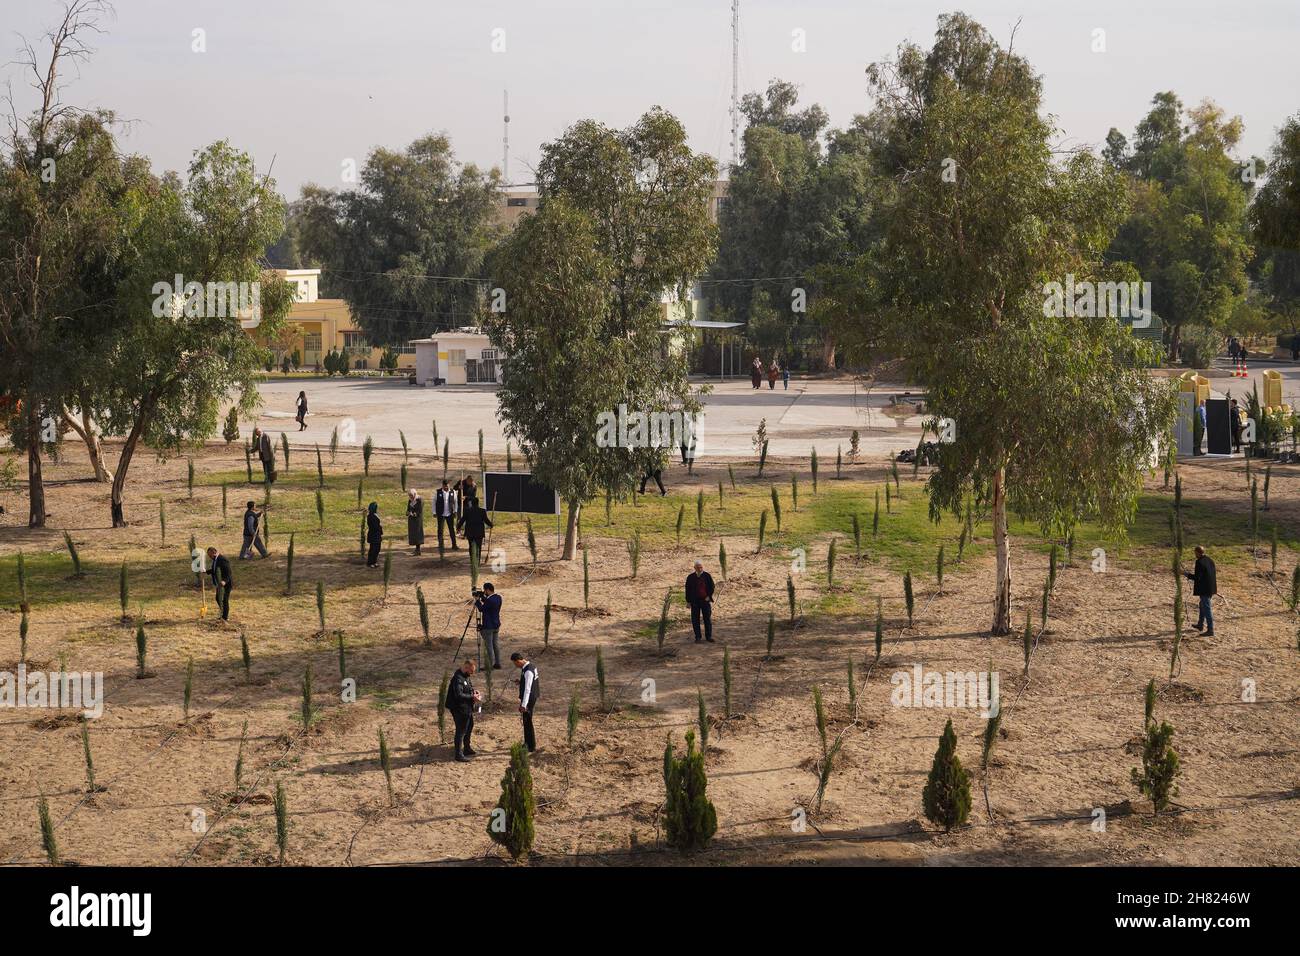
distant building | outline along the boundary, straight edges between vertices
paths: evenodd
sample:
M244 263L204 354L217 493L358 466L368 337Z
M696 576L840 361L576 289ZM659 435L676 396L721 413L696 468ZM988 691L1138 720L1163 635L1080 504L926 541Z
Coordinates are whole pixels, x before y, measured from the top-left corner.
M320 269L277 269L277 273L287 281L297 286L297 296L286 319L285 332L271 341L257 332L260 319L243 319L241 325L261 345L270 349L278 367L284 358L298 351L300 368L312 369L323 365L325 354L332 350L346 354L350 369L379 370L384 348L372 346L363 330L358 327L345 300L318 297ZM409 345L393 348L398 355L399 370L409 372L415 367L415 347Z

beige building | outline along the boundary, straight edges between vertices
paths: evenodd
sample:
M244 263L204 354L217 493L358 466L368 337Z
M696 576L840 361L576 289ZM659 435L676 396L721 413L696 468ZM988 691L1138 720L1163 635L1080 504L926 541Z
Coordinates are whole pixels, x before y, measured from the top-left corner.
M461 329L453 331L436 333L429 338L414 340L410 343L415 352L415 367L416 385L434 385L497 384L501 379L500 353L492 344L488 336L473 329Z
M270 342L256 332L260 319L246 319L240 324L262 345L272 350L277 367L286 355L291 356L297 350L300 368L313 369L323 365L325 355L333 349L347 355L349 368L378 370L385 349L371 346L364 332L356 324L345 300L318 297L320 269L281 269L276 271L287 281L297 286L297 296L287 317L283 332ZM399 370L410 372L415 368L415 347L408 345L397 348Z

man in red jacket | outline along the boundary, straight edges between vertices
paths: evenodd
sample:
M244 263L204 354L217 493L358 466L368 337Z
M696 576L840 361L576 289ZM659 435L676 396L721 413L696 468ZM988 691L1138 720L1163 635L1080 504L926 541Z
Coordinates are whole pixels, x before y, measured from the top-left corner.
M685 587L686 599L691 608L691 617L695 643L701 642L701 618L703 619L704 635L703 639L712 644L711 605L714 593L714 583L712 577L705 571L701 562L695 561L693 573L687 576Z

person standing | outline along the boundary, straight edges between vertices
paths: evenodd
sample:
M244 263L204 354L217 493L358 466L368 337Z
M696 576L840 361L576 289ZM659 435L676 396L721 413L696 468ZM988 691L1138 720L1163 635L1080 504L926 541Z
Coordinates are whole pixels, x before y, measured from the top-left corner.
M1242 431L1241 412L1238 403L1236 399L1231 399L1229 411L1233 453L1239 452L1241 448L1241 435Z
M452 550L458 550L456 539L456 522L459 509L457 492L449 487L448 481L445 477L442 481L442 486L435 494L435 512L437 523L440 553L443 547L444 538L443 533L444 523L450 536Z
M540 697L540 686L536 667L522 653L514 652L510 659L521 672L519 682L520 701L519 710L523 725L524 742L529 753L534 753L537 749L533 718L535 706Z
M781 371L783 386L783 390L788 390L790 375L788 364L782 366Z
M457 523L457 529L463 531L463 536L467 541L475 559L479 559L485 534L485 529L492 526L492 521L485 511L479 506L477 497L471 497L464 500L463 513Z
M233 573L228 559L215 547L209 546L206 552L210 563L209 570L214 589L214 595L221 612L221 620L228 621L229 616L229 605L230 591L233 587Z
M305 419L308 412L308 403L305 395L305 391L300 391L296 401L297 411L296 419L300 425L299 432L306 429Z
M473 474L463 476L454 487L458 495L461 515L468 508L471 501L477 501L477 486Z
M265 481L273 483L276 476L274 452L269 435L258 427L254 427L253 438L259 460L263 468Z
M483 587L482 591L475 601L475 605L481 614L480 632L485 648L485 667L489 658L493 669L501 669L498 641L499 630L501 625L500 614L502 603L502 597L495 593L494 585L488 581Z
M416 489L410 489L408 493L407 516L408 544L413 545L417 556L421 554L421 548L424 541L423 510L423 502Z
M753 389L761 389L762 369L761 359L756 356L751 367L751 385Z
M1206 555L1204 548L1198 544L1195 549L1196 558L1193 573L1184 572L1184 576L1194 582L1193 595L1199 598L1199 612L1196 628L1198 632L1205 628L1204 636L1210 637L1214 636L1214 626L1211 606L1213 597L1217 592L1216 568L1213 560Z
M691 609L691 618L695 643L701 642L701 619L703 622L704 641L712 643L711 605L714 593L714 582L710 574L705 571L701 562L696 560L693 573L687 576L685 587L686 599Z
M768 369L767 375L769 384L769 389L774 390L777 379L780 373L777 360L774 358Z
M1201 400L1198 405L1198 414L1200 425L1200 432L1201 440L1205 439L1207 435L1207 413L1205 400ZM1198 441L1193 455L1198 455L1202 454L1201 443Z
M375 569L378 565L378 557L383 534L382 522L377 513L378 507L377 502L370 502L366 516L367 534L367 539L369 546L367 558L367 567Z
M259 524L262 513L256 510L254 501L249 500L246 505L246 509L243 519L243 543L238 559L243 560L251 556L251 551L255 548L264 559L269 553L260 536Z
M454 735L455 761L464 762L476 755L471 745L471 739L474 723L473 714L481 699L479 692L474 689L471 679L477 668L473 658L466 658L460 667L454 672L448 687L447 696L444 704L452 714L455 728Z

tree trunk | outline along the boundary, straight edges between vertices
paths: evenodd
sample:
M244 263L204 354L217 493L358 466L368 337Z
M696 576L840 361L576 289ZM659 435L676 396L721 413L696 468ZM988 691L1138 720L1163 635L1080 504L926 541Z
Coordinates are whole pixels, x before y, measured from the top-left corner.
M82 410L80 425L71 414L65 411L63 417L68 426L80 436L88 450L88 454L94 473L96 482L108 483L113 481L113 474L107 469L104 459L102 447L98 436L95 432L91 418L88 412Z
M28 409L27 440L27 452L29 471L29 528L45 527L45 496L43 482L40 446L41 434L41 426L40 417L34 405L29 398Z
M822 362L825 369L829 371L836 369L835 357L836 349L836 342L832 334L828 330L824 334L822 345Z
M123 505L123 492L125 481L134 450L138 443L141 431L140 425L138 422L127 438L123 446L116 473L113 478L111 493L111 510L112 526L116 528L126 527Z
M1009 540L1007 526L1007 509L1005 479L1005 467L1000 467L995 475L993 494L993 524L996 552L997 587L991 633L995 635L1009 634L1011 630L1010 613L1011 589L1011 576L1009 556Z
M1170 364L1176 364L1179 359L1181 324L1174 324L1170 334L1169 349L1167 359Z
M563 555L563 560L570 561L575 559L577 548L577 527L581 504L571 499L568 503L568 516Z

